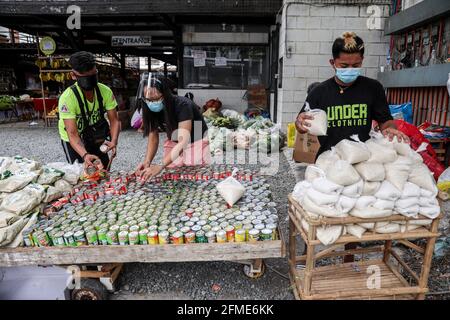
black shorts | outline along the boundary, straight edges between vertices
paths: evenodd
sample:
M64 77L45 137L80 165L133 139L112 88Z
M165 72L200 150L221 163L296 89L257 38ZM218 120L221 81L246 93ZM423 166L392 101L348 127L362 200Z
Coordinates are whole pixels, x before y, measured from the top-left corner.
M77 160L78 160L79 164L84 162L81 156L71 147L70 143L63 140L61 140L63 149L65 153L67 161L72 164L73 163ZM99 147L93 146L85 146L86 150L89 154L91 154L95 155L99 157L105 169L106 169L109 163L109 155L100 151Z

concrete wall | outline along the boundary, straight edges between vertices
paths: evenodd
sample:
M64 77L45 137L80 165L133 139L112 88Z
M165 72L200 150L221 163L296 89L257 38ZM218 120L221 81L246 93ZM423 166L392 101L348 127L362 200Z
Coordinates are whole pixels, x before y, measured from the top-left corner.
M183 96L188 92L192 92L194 96L194 102L201 107L209 100L218 98L222 103L224 108L235 110L242 113L247 109L247 101L242 99L246 91L247 90L227 90L205 89L178 89L178 95Z
M280 57L283 57L283 65L282 76L283 88L279 89L278 102L277 122L282 125L284 131L288 123L293 121L305 102L307 88L312 82L323 81L333 76L333 70L329 63L331 56L332 41L346 31L355 31L365 42L366 54L363 66L365 75L372 78L376 78L380 66L386 64L386 56L389 45L389 37L385 37L383 32L385 19L389 14L389 5L378 5L381 15L381 23L380 30L369 30L367 24L370 15L367 11L369 0L367 4L349 5L337 5L302 4L285 0L282 15L282 24L280 32Z

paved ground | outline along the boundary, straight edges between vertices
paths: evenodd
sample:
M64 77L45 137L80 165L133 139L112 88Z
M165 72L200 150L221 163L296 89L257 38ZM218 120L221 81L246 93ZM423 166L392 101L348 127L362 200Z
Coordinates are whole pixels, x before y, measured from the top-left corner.
M257 280L251 280L243 274L243 266L239 264L230 262L178 263L143 264L139 263L131 263L126 265L118 283L118 291L110 297L117 300L128 299L265 299L294 299L288 278L288 267L286 259L266 259L267 270L263 277ZM18 154L44 162L59 161L65 161L65 159L56 128L45 128L41 125L30 127L25 123L0 125L0 155L14 155ZM271 185L274 198L278 205L282 232L287 239L287 194L291 192L296 182L304 178L304 165L292 163L292 149L280 153L280 165L277 175L267 177ZM121 133L118 155L111 170L131 170L143 159L146 143L141 134L131 131L125 131ZM433 286L430 291L442 291L449 290L448 275L448 258L435 260L430 282ZM448 201L444 207L445 212L449 212ZM446 296L437 295L432 298L442 298ZM156 158L161 159L161 149Z

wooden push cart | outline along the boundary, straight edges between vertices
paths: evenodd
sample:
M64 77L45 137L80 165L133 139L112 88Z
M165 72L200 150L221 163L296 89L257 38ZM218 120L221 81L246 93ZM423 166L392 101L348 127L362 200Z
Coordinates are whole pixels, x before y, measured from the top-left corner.
M439 218L433 220L430 226L420 228L402 233L383 234L367 231L359 238L352 235L343 235L332 245L323 247L316 237L316 229L321 226L340 225L359 223L371 223L405 221L407 226L413 219L398 215L383 218L363 219L355 217L314 219L304 211L300 205L289 194L289 215L290 219L289 242L289 263L292 286L297 299L319 300L326 299L424 299L425 294L428 290L427 285L436 238L439 236L438 231ZM421 273L418 276L393 248L394 241L424 255ZM354 255L368 255L372 257L368 260L362 259L358 262L346 263L317 267L316 262L321 259L334 257ZM306 255L297 256L297 235L301 236L306 246ZM344 250L344 245L349 243L365 243L365 247L348 250ZM424 248L410 241L420 239L427 241ZM401 272L408 273L412 281L407 281ZM308 225L308 230L304 229L301 222L303 218ZM374 241L383 241L384 245L373 245ZM299 263L303 263L305 268L299 268ZM422 216L418 219L428 219Z
M277 232L280 236L278 240L234 243L204 243L173 245L140 245L118 246L91 246L69 247L43 247L0 249L0 266L5 267L32 265L47 266L51 265L66 266L78 266L80 271L81 287L73 290L71 294L72 299L103 299L107 297L106 291L114 291L114 284L119 275L124 263L139 262L143 263L172 262L217 261L231 261L244 264L244 274L251 278L259 278L264 274L265 268L263 258L282 258L287 254L281 232Z

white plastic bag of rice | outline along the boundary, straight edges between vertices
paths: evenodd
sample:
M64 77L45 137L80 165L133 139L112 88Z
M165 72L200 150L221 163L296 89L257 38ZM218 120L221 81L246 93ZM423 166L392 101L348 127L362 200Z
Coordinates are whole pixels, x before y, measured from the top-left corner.
M357 183L361 179L358 173L354 168L348 161L343 160L339 160L333 164L335 165L329 167L326 172L326 177L331 181L337 184L344 186L348 186Z
M366 230L365 228L359 225L355 224L349 224L347 225L346 226L346 231L350 234L357 237L357 238L361 239Z
M368 148L364 143L360 141L358 135L351 135L350 139L346 139L339 142L335 147L337 152L341 159L348 161L350 164L354 164L368 160L369 160L371 154Z
M311 125L308 128L308 133L315 136L325 136L327 133L328 123L327 114L324 110L318 109L313 109L305 112L306 115L311 116L315 119L311 120L306 120L306 122Z
M328 245L332 244L337 241L342 234L343 230L343 226L335 225L331 225L333 226L318 227L316 233L317 239L324 245Z
M383 165L384 164L373 162L365 161L354 165L355 168L360 175L365 181L374 182L380 182L384 180L385 178L385 169Z
M344 187L342 191L342 195L349 197L357 198L357 197L361 196L363 189L364 184L363 180L359 180L357 183Z
M336 148L331 148L331 150L327 150L322 153L317 157L315 165L321 169L325 171L327 170L330 165L334 165L338 160L341 160L335 149Z
M362 194L360 195L367 196L371 196L376 194L376 193L379 189L381 185L381 182L374 182L364 181L363 186Z
M237 180L232 176L230 176L223 181L219 183L218 183L216 187L220 194L225 200L229 206L232 206L244 195L245 191L245 187ZM237 170L235 169L233 173L233 176Z

